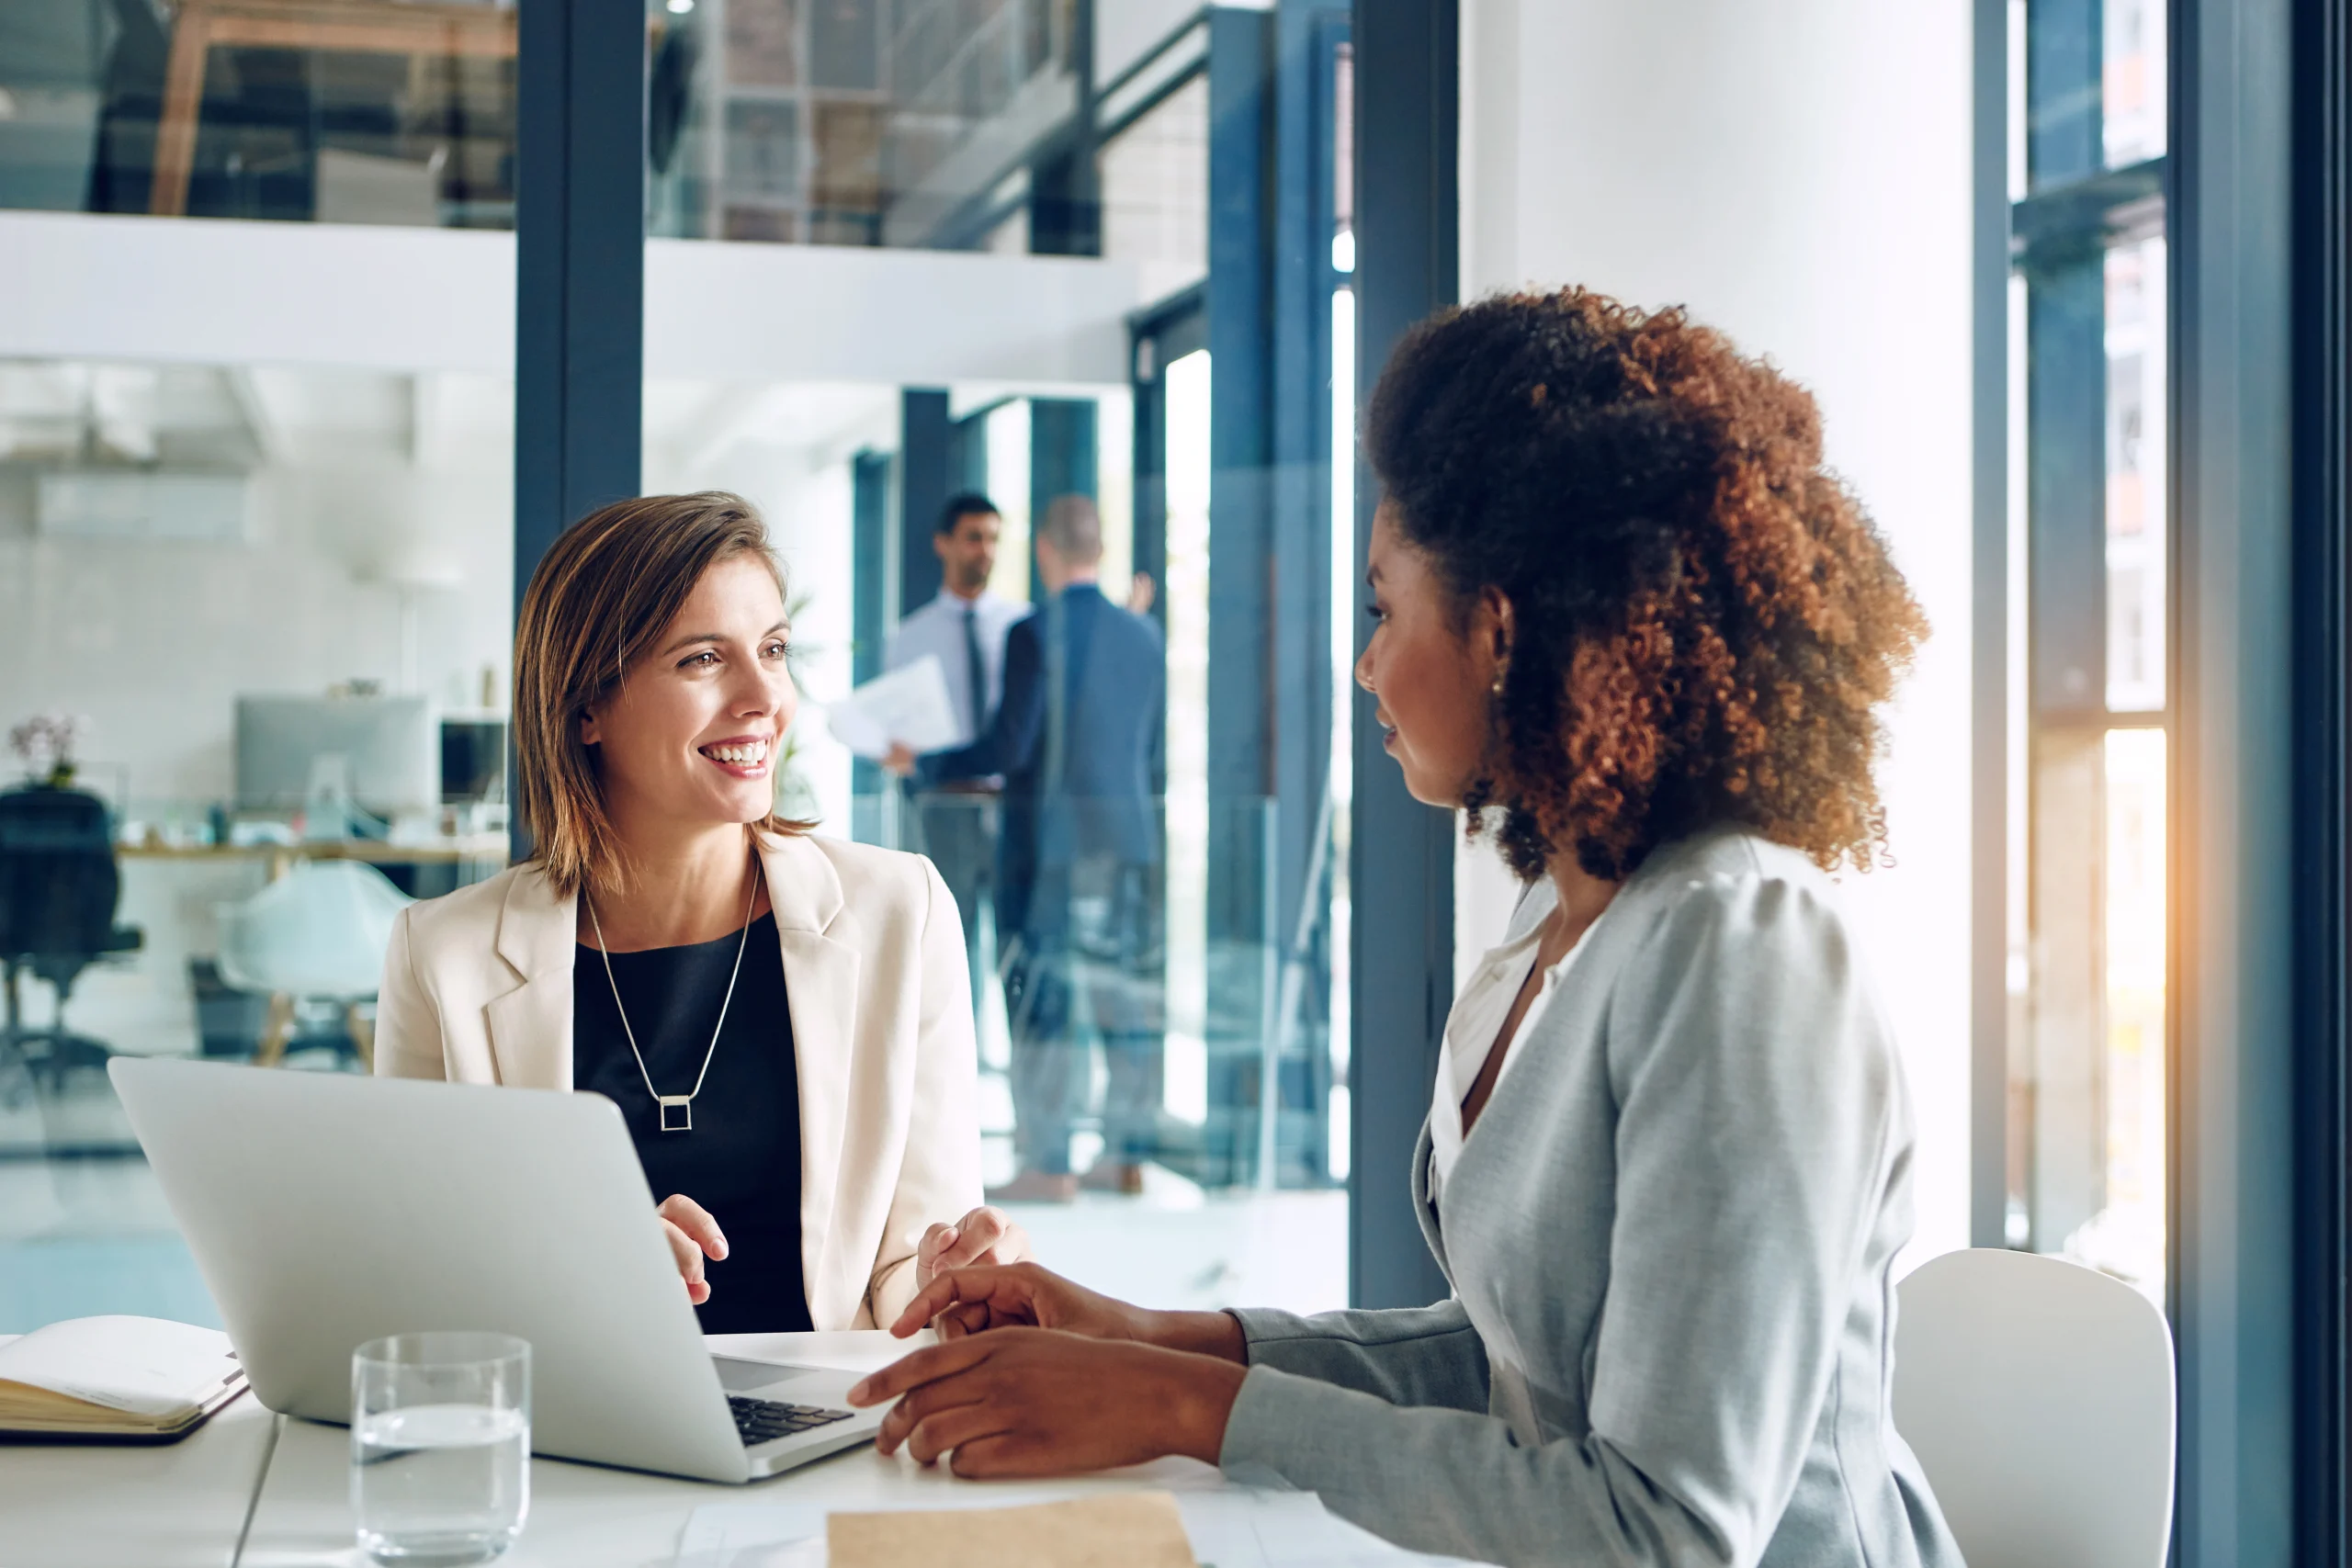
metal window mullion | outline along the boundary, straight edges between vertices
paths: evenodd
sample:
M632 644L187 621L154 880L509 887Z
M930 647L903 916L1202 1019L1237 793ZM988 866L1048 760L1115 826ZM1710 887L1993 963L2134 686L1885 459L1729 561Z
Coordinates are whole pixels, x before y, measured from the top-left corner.
M1409 1160L1424 1117L1452 989L1453 817L1413 801L1381 742L1369 695L1357 694L1352 729L1354 789L1350 858L1353 928L1351 975L1351 1300L1357 1306L1423 1305L1444 1296L1446 1283L1421 1238L1409 1191ZM1355 103L1379 107L1355 118L1358 408L1363 409L1393 345L1413 322L1456 299L1459 288L1458 137L1459 13L1456 0L1356 0L1352 28ZM1356 574L1361 574L1379 491L1361 466L1357 476Z
M2171 1269L2179 1371L2179 1507L2176 1559L2182 1568L2262 1568L2298 1561L2293 1540L2294 1415L2306 1393L2294 1364L2295 942L2293 783L2301 745L2294 726L2291 372L2297 335L2292 299L2291 46L2296 0L2175 0L2169 208L2173 596L2170 689L2177 718L2169 759L2173 839L2168 1030L2174 1062Z
M2352 1562L2346 1472L2352 1398L2346 1366L2352 1325L2352 994L2347 994L2347 944L2352 937L2352 3L2319 0L2297 9L2295 164L2295 682L2296 957L2295 1382L2301 1395L2296 1415L2295 1561L2316 1568L2344 1568Z

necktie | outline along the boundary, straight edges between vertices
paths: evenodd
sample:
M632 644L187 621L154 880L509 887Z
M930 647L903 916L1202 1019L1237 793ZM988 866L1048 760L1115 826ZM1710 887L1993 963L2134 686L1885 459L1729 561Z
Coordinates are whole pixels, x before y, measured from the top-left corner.
M967 705L971 719L971 738L977 739L986 728L988 719L985 678L976 625L976 604L967 604L963 614L963 634L967 668Z

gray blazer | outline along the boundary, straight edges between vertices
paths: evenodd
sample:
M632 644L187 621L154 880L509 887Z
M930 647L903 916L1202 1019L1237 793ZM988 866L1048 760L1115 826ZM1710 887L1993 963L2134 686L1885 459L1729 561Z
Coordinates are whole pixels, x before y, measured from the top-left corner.
M1894 1044L1821 873L1800 853L1742 832L1719 830L1658 849L1625 884L1531 1032L1432 1204L1426 1127L1416 1151L1413 1183L1422 1227L1454 1295L1429 1308L1297 1314L1241 1311L1251 1366L1231 1414L1220 1459L1230 1474L1317 1491L1332 1509L1406 1545L1501 1564L1763 1564L1770 1568L1957 1568L1962 1561L1916 1458L1894 1429L1890 1407L1895 1256L1911 1233L1913 1134ZM1519 936L1554 907L1548 881L1525 898L1511 925Z

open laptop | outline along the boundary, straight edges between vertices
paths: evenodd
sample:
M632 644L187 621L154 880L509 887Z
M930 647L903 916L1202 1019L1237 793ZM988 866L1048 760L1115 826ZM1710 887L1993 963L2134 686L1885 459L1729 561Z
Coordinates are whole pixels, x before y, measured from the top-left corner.
M542 1454L724 1482L751 1481L868 1440L883 1411L852 1411L844 1395L859 1373L715 1357L706 1348L618 1109L599 1095L504 1089L182 1061L115 1058L109 1074L259 1399L272 1410L332 1422L349 1421L352 1350L378 1336L440 1328L514 1334L533 1346L533 1449Z

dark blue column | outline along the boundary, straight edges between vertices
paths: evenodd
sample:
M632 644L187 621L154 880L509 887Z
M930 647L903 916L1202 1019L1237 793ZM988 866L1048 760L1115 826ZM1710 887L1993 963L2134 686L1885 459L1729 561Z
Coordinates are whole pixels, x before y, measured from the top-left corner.
M645 85L645 22L641 7L628 0L522 0L519 19L517 162L514 584L517 604L539 556L562 529L590 509L639 492L641 431Z
M2294 704L2296 856L2295 1229L2296 1562L2342 1568L2352 1562L2352 1510L2347 1510L2347 1423L2352 1423L2352 992L2346 971L2352 946L2352 0L2298 6L2295 61L2295 321Z
M931 543L936 521L951 492L951 428L948 394L944 389L909 389L902 391L899 471L899 574L897 614L903 616L938 595L942 580L941 565Z
M986 493L989 488L986 444L986 412L968 414L951 423L948 442L948 492L971 491Z
M1099 497L1098 473L1097 404L1091 400L1042 398L1031 400L1031 483L1028 500L1033 527L1042 524L1047 505L1057 497L1071 494ZM1125 588L1114 584L1107 590L1116 599L1122 596Z
M513 584L517 607L539 558L560 532L586 512L639 492L642 383L644 149L646 116L645 16L636 0L520 0L517 83L515 434ZM527 853L528 840L518 818L513 832L515 853Z
M1359 1307L1422 1304L1443 1298L1446 1287L1419 1234L1409 1194L1409 1156L1425 1114L1452 987L1453 833L1451 815L1412 801L1381 744L1369 697L1358 694L1353 724L1352 960L1351 1297ZM1353 21L1357 235L1358 408L1363 407L1392 346L1411 323L1455 299L1458 289L1457 131L1458 13L1454 0L1356 0ZM1356 551L1361 566L1378 496L1368 473L1359 465Z

